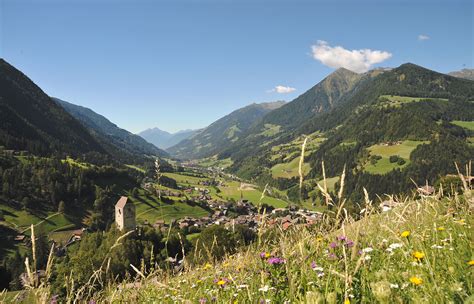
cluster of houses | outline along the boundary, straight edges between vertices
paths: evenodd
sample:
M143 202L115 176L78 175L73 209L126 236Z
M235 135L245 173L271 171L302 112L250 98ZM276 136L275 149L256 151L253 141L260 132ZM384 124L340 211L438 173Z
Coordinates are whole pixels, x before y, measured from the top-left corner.
M236 225L245 225L252 229L256 230L261 223L268 227L276 226L280 226L285 230L295 225L303 224L306 225L313 225L322 218L322 213L311 211L304 209L296 209L280 208L274 209L269 213L264 215L258 212L256 207L246 200L241 200L235 203L221 203L209 206L214 211L212 215L198 218L186 217L167 223L162 220L157 220L155 223L151 224L154 228L166 231L170 225L174 226L180 229L201 229L213 225L222 225L230 229Z

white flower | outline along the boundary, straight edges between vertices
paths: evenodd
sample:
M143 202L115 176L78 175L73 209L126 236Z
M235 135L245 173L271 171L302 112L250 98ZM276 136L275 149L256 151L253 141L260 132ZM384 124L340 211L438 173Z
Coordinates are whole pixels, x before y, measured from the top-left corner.
M403 244L401 243L394 243L390 245L389 244L389 248L392 248L392 250L397 249L403 247Z
M439 245L438 245L434 244L436 245L432 245L431 248L434 249L441 249L444 247Z
M324 269L321 267L314 267L313 270L318 272L322 272Z
M387 239L383 239L382 242L383 243L388 243L388 240Z
M267 291L271 288L267 285L266 285L263 287L259 288L259 291L264 292L269 292Z
M370 255L366 255L364 258L366 261L371 260L371 256Z
M369 247L362 249L362 252L367 253L369 253L373 251L373 248Z
M319 272L317 276L320 278L320 277L324 276L324 272Z
M390 284L390 288L394 289L398 289L399 287L399 285L397 284Z
M240 289L248 288L248 285L244 284L242 285L238 285L237 288Z

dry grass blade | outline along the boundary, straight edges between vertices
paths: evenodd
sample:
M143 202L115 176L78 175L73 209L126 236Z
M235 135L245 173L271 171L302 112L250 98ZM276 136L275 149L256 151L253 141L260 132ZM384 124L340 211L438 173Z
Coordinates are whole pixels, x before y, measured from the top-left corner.
M305 148L307 143L308 138L306 136L305 138L301 148L301 154L299 162L299 175L300 179L299 183L300 193L300 195L302 190L304 177L303 174L303 168L305 152Z

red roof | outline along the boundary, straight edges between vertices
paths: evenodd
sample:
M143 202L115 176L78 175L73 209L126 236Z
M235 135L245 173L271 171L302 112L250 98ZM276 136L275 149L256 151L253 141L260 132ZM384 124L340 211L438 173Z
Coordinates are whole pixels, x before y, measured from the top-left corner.
M125 208L123 207L127 204L128 200L128 197L124 196L122 196L118 201L115 206L116 207L121 208Z

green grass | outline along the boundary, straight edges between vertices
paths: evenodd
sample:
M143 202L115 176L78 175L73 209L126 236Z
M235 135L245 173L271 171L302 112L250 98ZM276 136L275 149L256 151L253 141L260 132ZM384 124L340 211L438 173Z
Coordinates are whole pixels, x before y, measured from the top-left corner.
M424 100L437 101L447 101L447 99L437 98L415 97L404 96L390 95L381 95L379 98L380 102L381 101L378 105L384 106L388 106L399 107L405 104L416 102L419 102Z
M474 121L453 121L450 123L452 123L461 127L467 129L471 131L474 131Z
M368 148L370 155L378 155L382 157L382 159L378 160L374 165L369 162L364 166L364 171L373 174L384 174L389 172L397 168L403 169L405 167L409 165L410 161L409 157L411 153L418 145L423 144L430 143L427 141L419 141L405 140L400 144L388 146L381 144L374 145ZM401 166L396 163L390 163L389 157L393 155L397 155L405 160L405 164L401 165Z
M76 166L82 168L88 168L92 166L92 165L87 163L81 162L80 162L69 157L68 157L64 160L62 160L63 163L67 163L72 166Z
M326 231L319 225L309 228L301 226L285 231L275 229L273 237L242 249L237 253L226 256L222 262L216 262L210 267L202 265L191 266L189 270L178 276L157 274L151 274L148 278L141 280L139 287L125 287L118 294L114 285L94 296L105 302L118 302L141 301L170 303L183 302L195 302L198 298L210 303L212 297L216 303L259 303L262 299L271 303L343 303L350 299L350 303L470 303L474 289L473 266L468 263L473 260L474 244L472 240L472 215L467 198L461 196L456 199L445 198L441 199L403 200L400 206L389 212L370 215L356 222L352 221L344 222L344 226ZM284 259L281 265L273 265L260 257L260 252L268 252L271 256ZM351 247L346 240L337 240L337 235L353 241ZM225 278L223 286L219 286L216 282ZM409 231L408 238L401 235L403 231ZM416 251L419 259L413 258Z
M233 161L231 159L231 158L222 159L222 160L217 159L217 156L213 156L211 157L199 160L198 163L200 166L205 167L219 167L224 169L230 167L233 163Z
M332 177L326 178L326 183L328 191L331 192L335 190L335 185L340 179L340 177L336 176L337 177ZM325 181L321 180L317 182L320 186L324 188L324 182Z
M190 185L199 185L197 184L201 181L209 180L208 179L207 177L199 177L191 176L183 174L175 173L163 173L163 175L171 178L177 181L178 183Z
M272 177L275 178L290 178L299 176L299 165L300 157L297 157L287 163L283 163L277 164L271 168ZM308 163L304 163L303 166L303 173L304 175L308 174L310 170L310 166Z
M270 137L275 135L279 133L281 128L281 126L272 124L266 124L264 125L265 129L266 130L264 130L258 134L259 136Z
M146 220L152 224L158 220L162 219L169 223L171 220L178 219L188 216L197 218L209 215L207 211L198 206L191 206L185 203L180 202L176 200L172 203L164 203L158 200L158 198L154 196L146 196L144 190L140 190L137 198L133 197L129 197L136 207L136 216L137 222L143 222Z
M226 187L218 187L221 191L220 195L226 199L230 199L239 200L242 192L243 199L247 199L255 205L259 204L262 193L259 189L251 190L239 190L240 184L239 182L228 182ZM277 208L285 207L287 206L287 202L273 197L265 196L261 202L273 206Z
M125 167L127 167L143 173L145 173L145 170L144 169L137 166L133 165L126 164Z

